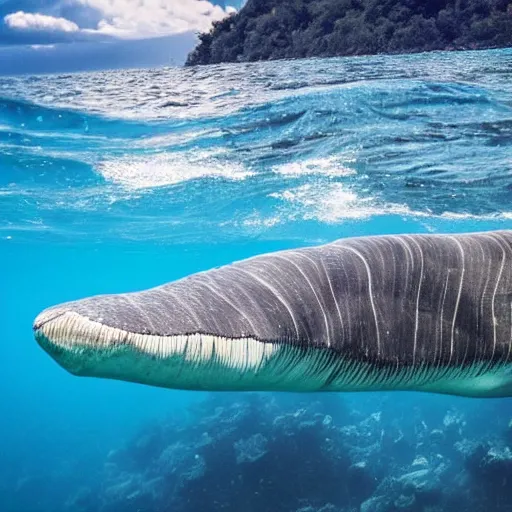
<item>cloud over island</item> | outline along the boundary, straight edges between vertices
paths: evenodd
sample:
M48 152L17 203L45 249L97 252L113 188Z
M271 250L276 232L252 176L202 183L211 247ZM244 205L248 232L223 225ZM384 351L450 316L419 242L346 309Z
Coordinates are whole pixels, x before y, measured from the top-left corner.
M12 29L44 31L46 30L51 31L75 32L80 30L77 24L64 18L60 17L59 18L37 13L28 13L23 11L19 11L5 16L4 20L7 26Z
M220 20L236 10L221 0L98 0L41 0L36 3L28 0L7 0L0 4L0 69L8 73L20 56L14 58L23 45L25 54L29 48L32 52L42 48L52 49L43 57L49 59L59 53L64 43L85 43L90 44L110 42L121 50L124 41L131 52L137 46L136 42L153 39L167 45L167 53L162 50L163 65L167 61L182 61L186 53L193 48L194 33L208 31L213 22ZM148 56L149 65L156 65L154 56ZM96 67L103 67L100 54ZM240 1L234 0L235 5L240 5ZM65 53L69 56L69 47ZM137 61L134 65L142 64Z

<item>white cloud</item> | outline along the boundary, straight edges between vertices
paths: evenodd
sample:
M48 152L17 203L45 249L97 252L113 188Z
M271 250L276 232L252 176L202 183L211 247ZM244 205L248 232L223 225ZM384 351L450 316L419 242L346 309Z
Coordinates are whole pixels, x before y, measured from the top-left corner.
M98 12L102 18L95 29L82 29L74 22L62 17L55 17L43 14L20 11L6 15L4 20L9 28L29 31L78 32L91 35L104 35L127 39L138 39L172 35L187 32L204 32L210 30L212 22L220 20L237 10L231 6L225 9L206 0L69 0L69 2L88 7Z
M222 19L227 15L232 13L235 9L228 7L226 10L205 0L75 0L76 2L99 11L103 17L96 30L89 31L128 39L151 37L175 34L190 31L199 31L203 32L209 30L212 22Z
M4 20L8 27L15 29L26 30L48 31L69 32L75 32L79 31L78 25L64 18L50 16L37 13L27 13L19 10L18 12L6 15Z
M51 50L55 48L55 45L53 44L33 44L35 45L30 45L30 48L36 50Z

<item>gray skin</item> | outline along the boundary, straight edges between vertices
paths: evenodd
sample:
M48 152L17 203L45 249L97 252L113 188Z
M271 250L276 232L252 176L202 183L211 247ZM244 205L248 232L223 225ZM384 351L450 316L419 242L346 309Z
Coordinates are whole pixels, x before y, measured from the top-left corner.
M291 350L281 352L289 357L279 368L284 384L262 380L247 386L201 385L201 374L185 385L180 385L170 376L164 383L139 376L91 369L72 372L189 389L302 389L297 376L287 376L289 369L301 359L311 358L311 370L299 378L317 380L310 390L406 389L474 396L512 396L512 230L471 234L377 236L344 239L322 246L271 253L198 274L139 293L99 296L65 304L45 311L35 322L36 337L43 347L65 367L71 367L55 348L50 335L43 335L42 327L70 310L94 322L130 333L166 337L199 333L228 339L233 344L246 337ZM73 357L74 365L81 356L78 350ZM94 352L94 344L89 343L86 350Z

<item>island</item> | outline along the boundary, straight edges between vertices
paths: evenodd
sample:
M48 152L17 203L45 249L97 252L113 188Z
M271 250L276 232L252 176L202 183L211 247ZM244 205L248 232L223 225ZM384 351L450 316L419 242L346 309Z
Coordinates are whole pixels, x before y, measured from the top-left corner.
M187 58L186 65L193 65L278 59L416 52L437 50L476 49L507 47L512 46L512 0L249 0L242 9L220 21L214 23L210 32L199 34L199 43Z

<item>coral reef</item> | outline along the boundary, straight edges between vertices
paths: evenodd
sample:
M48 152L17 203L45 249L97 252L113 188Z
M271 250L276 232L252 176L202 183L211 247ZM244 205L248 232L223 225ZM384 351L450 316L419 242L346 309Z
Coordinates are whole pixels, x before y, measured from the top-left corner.
M205 399L189 405L186 411L148 424L131 439L121 441L94 467L85 467L71 457L58 471L46 471L0 484L0 499L7 512L372 512L436 512L454 510L477 512L512 512L512 434L507 400L489 401L451 400L415 394L394 394L320 395L218 393L206 395Z
M434 512L454 509L493 512L512 511L512 456L509 427L501 435L471 437L471 423L461 411L450 408L434 423L418 410L405 418L393 418L392 409L383 402L382 409L368 413L363 410L349 409L339 397L332 395L304 398L288 395L263 395L213 394L191 411L191 421L174 420L148 428L124 447L108 454L99 489L80 489L67 502L65 508L68 512L160 512L170 510L178 512L253 512Z

